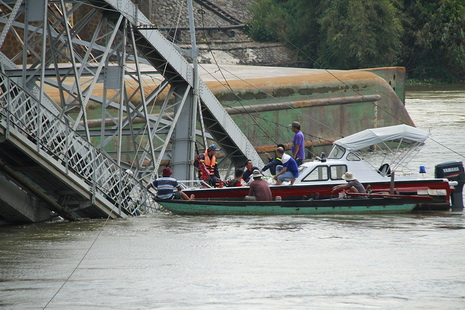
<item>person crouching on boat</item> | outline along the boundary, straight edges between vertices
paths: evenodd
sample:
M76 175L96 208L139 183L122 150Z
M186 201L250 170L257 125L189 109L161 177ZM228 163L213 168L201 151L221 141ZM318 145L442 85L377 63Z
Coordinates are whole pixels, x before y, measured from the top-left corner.
M268 164L263 167L260 171L262 173L267 170L269 169L272 176L275 176L276 174L276 167L278 166L282 166L282 160L281 158L276 156L277 157L271 158L272 157L268 154L270 153L265 153L265 155L267 158L269 162ZM284 151L285 150L285 146L283 144L279 144L278 143L277 148L281 147Z
M351 193L355 193L366 194L366 191L362 184L355 178L351 172L347 172L341 177L348 183L335 186L332 188L332 192L338 192L342 190L345 190Z
M259 170L254 170L252 174L253 180L250 184L249 192L247 196L245 196L245 200L254 201L272 201L272 194L269 186L267 182L261 178L261 174Z
M194 200L195 196L192 194L190 197L182 191L182 187L179 184L175 178L171 177L173 171L169 167L165 167L162 172L162 177L155 180L147 185L147 189L154 188L157 190L157 198L163 200L178 199L182 198L184 200ZM177 191L173 190L177 188Z
M284 153L284 149L282 147L278 147L276 150L277 157L281 158L282 166L276 166L276 175L273 177L276 181L276 185L281 185L285 181L290 181L290 185L294 184L295 180L299 175L298 166L295 160L289 155Z
M205 153L199 155L198 158L206 167L206 171L200 168L201 179L208 179L211 186L217 187L221 187L222 183L221 178L219 174L216 156L216 151L220 150L214 143L206 149ZM194 165L198 166L198 162L194 162ZM208 173L208 176L204 175L204 174Z

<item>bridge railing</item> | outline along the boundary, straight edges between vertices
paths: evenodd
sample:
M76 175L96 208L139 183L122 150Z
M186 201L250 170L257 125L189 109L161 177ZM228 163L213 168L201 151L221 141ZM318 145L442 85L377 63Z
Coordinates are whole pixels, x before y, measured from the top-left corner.
M103 195L124 213L134 215L150 212L156 209L156 204L143 184L133 177L131 171L126 171L105 153L100 151L74 131L68 124L73 121L64 117L60 118L43 106L37 98L26 89L21 87L11 78L0 72L0 115L7 123L7 130L13 127L37 145L38 154L43 151L49 154L69 171L85 181L91 188L92 192L99 192Z

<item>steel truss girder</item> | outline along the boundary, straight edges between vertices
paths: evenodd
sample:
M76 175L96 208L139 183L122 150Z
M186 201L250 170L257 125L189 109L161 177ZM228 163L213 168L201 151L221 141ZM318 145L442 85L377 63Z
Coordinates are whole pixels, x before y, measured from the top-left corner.
M171 157L179 112L186 103L187 98L193 98L194 76L192 65L178 52L176 47L155 30L137 29L137 25L150 23L130 0L51 1L47 3L48 19L28 24L25 9L34 0L26 0L22 3L3 0L0 5L8 8L0 16L0 22L3 27L0 37L0 42L9 34L16 39L21 32L25 39L23 51L10 57L3 68L13 76L20 78L24 87L33 87L36 94L42 94L47 109L59 117L75 131L84 134L84 139L93 144L103 153L118 154L117 163L123 162L135 171L139 180L158 170L164 159ZM253 147L203 82L200 80L198 92L200 100L199 109L209 136L219 144L232 165L240 166L248 157L260 166L261 160ZM148 91L143 79L144 73L137 64L147 61L164 79L156 90ZM101 104L101 128L89 128L87 113L91 104ZM159 95L168 89L169 94L161 107L156 119L147 108L154 104ZM121 84L114 87L106 87L110 80L111 66L120 68ZM193 150L187 150L183 159L177 159L179 166L192 165ZM89 24L98 17L99 21L91 38L85 35ZM58 105L47 94L50 88L58 89ZM77 11L88 8L88 12L82 15L80 19L72 18ZM23 66L17 69L12 63L23 58ZM44 47L44 36L47 41L45 56L37 51ZM188 138L191 146L196 140L194 127L193 134ZM97 85L104 84L102 93L96 93ZM28 57L34 59L28 67L25 61ZM129 65L128 60L137 62L133 68ZM63 67L63 62L70 62L73 66ZM181 175L182 179L194 176ZM132 88L127 85L129 80L132 84ZM2 60L8 57L0 55Z

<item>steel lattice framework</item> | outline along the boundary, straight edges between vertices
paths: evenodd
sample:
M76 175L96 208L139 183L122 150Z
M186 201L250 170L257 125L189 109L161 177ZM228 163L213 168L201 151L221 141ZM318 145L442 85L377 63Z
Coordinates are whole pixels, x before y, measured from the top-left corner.
M0 4L0 62L4 85L16 84L17 95L5 95L12 90L4 88L3 100L7 102L23 94L34 97L38 104L36 109L21 108L21 113L35 113L40 116L60 120L60 126L49 128L41 122L26 122L29 126L33 126L38 140L52 139L48 146L53 152L59 150L63 137L72 137L72 143L91 145L92 149L79 147L80 156L86 158L87 152L104 155L119 170L132 169L138 181L149 179L169 160L178 179L194 179L193 161L195 154L195 144L197 139L203 152L205 141L210 140L220 145L231 166L240 166L248 157L260 166L261 160L254 148L203 82L199 80L197 88L194 68L183 55L181 50L163 37L157 30L143 28L151 23L130 0L51 1L23 0L14 1L2 0ZM204 129L206 133L206 138L199 139ZM23 114L20 118L29 118Z

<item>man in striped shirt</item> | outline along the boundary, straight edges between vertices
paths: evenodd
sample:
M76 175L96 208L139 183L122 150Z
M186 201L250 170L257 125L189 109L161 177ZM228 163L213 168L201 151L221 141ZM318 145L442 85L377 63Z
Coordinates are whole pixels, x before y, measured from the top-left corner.
M154 188L157 190L157 198L163 200L178 199L182 198L184 200L194 200L195 196L192 194L190 197L182 191L182 187L179 184L176 179L171 177L173 171L169 167L165 167L162 172L162 177L155 180L147 185L147 189ZM177 191L174 190L177 189Z

